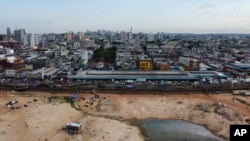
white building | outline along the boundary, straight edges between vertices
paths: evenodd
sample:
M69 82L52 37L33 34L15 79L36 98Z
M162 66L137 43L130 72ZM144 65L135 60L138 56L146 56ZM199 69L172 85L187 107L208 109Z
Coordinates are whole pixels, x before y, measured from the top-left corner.
M36 34L35 33L34 38L35 45L39 45L39 44L42 39L42 35L40 34Z
M125 42L126 40L126 32L124 31L123 30L120 34L121 38L121 42Z
M110 38L110 42L115 42L116 40L115 35L113 34L111 34Z
M80 42L84 36L84 33L82 32L78 32L78 38Z
M3 46L0 46L0 60L4 60L6 55L6 52L3 48Z
M31 47L34 47L35 45L35 41L34 34L29 34L29 42Z
M29 35L28 34L24 34L22 40L23 44L25 45L29 45Z
M197 65L199 65L199 61L196 59L191 58L187 57L181 57L183 56L179 57L179 61L182 65L191 67L191 66L196 68L200 67Z
M148 33L148 41L154 41L154 34L150 33L149 35Z
M132 32L129 32L128 35L128 39L131 44L132 41Z

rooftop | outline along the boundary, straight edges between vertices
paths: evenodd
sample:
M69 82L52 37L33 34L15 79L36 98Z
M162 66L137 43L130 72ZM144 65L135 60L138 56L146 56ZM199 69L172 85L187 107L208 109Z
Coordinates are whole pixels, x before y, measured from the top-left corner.
M70 122L65 125L67 126L76 127L80 128L81 126L81 125L77 123Z
M232 64L228 64L230 65L242 68L250 68L250 63L230 63Z
M176 71L176 72L169 71L165 72L161 71L144 71L146 72L138 71L94 71L90 70L88 71L84 71L78 72L78 74L71 76L68 77L70 78L77 79L96 80L113 80L111 79L118 80L136 80L140 79L155 80L159 80L178 81L183 81L194 80L198 80L199 78L194 75L187 72L180 72Z

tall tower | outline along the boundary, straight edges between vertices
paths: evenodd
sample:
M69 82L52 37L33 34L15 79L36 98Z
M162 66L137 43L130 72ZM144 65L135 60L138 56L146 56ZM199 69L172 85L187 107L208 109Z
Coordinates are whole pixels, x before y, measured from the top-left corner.
M129 33L128 34L128 40L131 44L132 40L132 33L133 31L131 26L131 29Z
M113 34L111 34L110 39L110 41L111 43L116 41L115 35Z
M35 41L34 34L30 34L29 37L29 42L31 47L34 47L35 45Z
M82 32L78 32L78 40L81 41L84 36L84 33Z
M19 30L15 30L14 33L14 38L16 41L24 43L25 37L24 38L25 34L25 30L23 29L17 29Z
M9 40L11 35L11 29L8 27L7 26L6 33L7 31L6 37L7 35L7 40Z
M149 35L148 33L148 41L154 41L154 34L150 33Z
M123 30L120 34L121 38L121 42L125 42L126 40L126 32L124 31Z

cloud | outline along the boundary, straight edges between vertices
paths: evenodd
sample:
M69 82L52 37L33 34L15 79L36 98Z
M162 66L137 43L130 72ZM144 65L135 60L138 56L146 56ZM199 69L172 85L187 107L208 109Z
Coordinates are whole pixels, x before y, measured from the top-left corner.
M212 4L203 4L199 6L198 9L205 9L216 8L216 6Z

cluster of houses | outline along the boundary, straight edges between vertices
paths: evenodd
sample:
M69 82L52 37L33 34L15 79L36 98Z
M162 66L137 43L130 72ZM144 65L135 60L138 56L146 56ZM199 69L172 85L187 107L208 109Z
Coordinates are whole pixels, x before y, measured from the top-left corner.
M59 80L88 78L94 80L98 75L91 77L84 77L89 75L82 75L94 70L103 71L104 75L108 71L113 73L117 72L114 78L105 76L99 78L135 80L145 79L145 77L139 78L138 76L126 79L124 75L120 75L118 71L134 72L139 75L143 72L152 72L157 71L162 72L162 78L172 78L170 73L164 74L164 72L184 72L197 71L197 73L201 71L207 72L214 71L226 74L230 78L247 78L250 71L250 61L249 63L250 51L248 48L250 46L250 42L247 35L227 34L229 35L217 35L209 34L205 35L187 34L172 34L162 33L152 34L142 33L122 32L113 32L105 31L91 31L75 33L71 32L62 34L46 34L42 35L36 45L26 45L12 46L5 42L18 42L16 41L0 41L0 84L11 83L5 79L34 80ZM93 62L92 57L96 49L101 46L108 48L114 46L116 47L116 57L113 63L105 62ZM148 79L154 78L150 74ZM24 83L22 80L20 85ZM190 77L193 74L189 73Z

